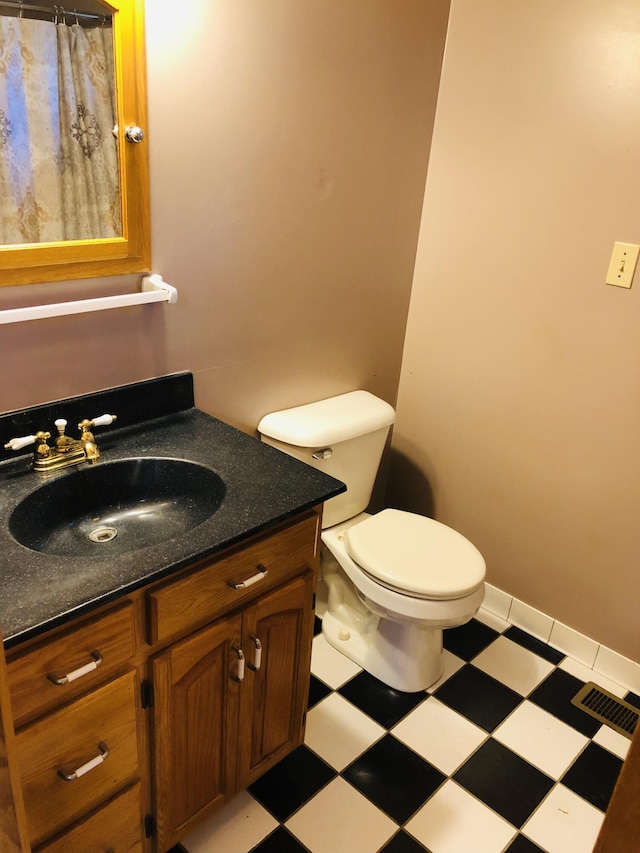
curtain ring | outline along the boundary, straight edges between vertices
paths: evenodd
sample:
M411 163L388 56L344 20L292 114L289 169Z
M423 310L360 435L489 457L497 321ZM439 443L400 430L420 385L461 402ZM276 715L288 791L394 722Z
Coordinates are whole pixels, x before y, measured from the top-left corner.
M75 21L76 25L79 25L79 22L77 10L74 8L73 12L75 16Z
M19 0L19 6L18 19L22 19L23 15L23 0Z

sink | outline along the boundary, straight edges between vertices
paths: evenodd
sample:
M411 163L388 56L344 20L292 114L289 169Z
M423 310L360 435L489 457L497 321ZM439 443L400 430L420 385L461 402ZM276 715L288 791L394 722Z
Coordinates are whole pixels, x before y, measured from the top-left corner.
M13 511L9 521L9 531L16 541L34 551L67 556L108 558L158 544L186 533L211 517L220 507L225 495L225 483L215 472L204 466L184 460L168 458L136 458L108 462L72 471L40 486L23 499Z

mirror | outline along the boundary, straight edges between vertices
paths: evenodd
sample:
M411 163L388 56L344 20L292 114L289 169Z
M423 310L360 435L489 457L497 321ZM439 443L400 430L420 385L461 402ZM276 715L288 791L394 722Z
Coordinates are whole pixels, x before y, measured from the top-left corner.
M0 0L0 286L142 272L150 270L150 233L147 125L143 0L76 0L72 12L62 10L53 0Z

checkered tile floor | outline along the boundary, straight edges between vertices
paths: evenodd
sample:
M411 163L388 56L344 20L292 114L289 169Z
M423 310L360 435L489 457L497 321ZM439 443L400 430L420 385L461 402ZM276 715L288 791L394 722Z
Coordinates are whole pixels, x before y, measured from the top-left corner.
M593 674L583 666L485 611L466 626L445 632L445 676L425 694L402 694L380 683L327 644L319 632L314 640L306 743L184 840L187 853L418 853L590 853L630 741L573 706L569 700ZM640 707L640 697L600 677L600 685Z

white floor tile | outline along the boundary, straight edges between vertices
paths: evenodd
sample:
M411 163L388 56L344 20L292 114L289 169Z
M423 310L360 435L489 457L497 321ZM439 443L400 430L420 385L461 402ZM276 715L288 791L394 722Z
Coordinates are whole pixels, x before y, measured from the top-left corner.
M307 715L305 744L335 769L341 771L352 761L385 734L386 730L344 698L337 693L329 695L310 710Z
M201 824L181 841L189 853L218 853L223 850L227 853L245 853L256 845L277 827L279 823L246 791L241 793L223 808Z
M489 646L472 660L472 664L524 696L528 694L555 669L554 665L532 652L505 637L500 636Z
M583 749L587 746L589 739L568 725L532 703L525 701L494 731L493 737L554 779L559 778Z
M514 827L463 789L450 779L441 787L406 825L406 830L433 853L461 853L466 850L475 853L501 853L517 832Z
M393 735L444 773L449 776L468 758L487 737L487 733L462 716L441 703L434 697L430 697L405 717L392 731Z
M284 824L294 835L314 853L376 853L397 830L397 825L352 786L342 778L336 778Z
M577 678L585 682L594 682L600 687L612 693L619 698L623 698L627 694L627 689L623 686L577 661L571 658L567 657L559 664L559 668L567 672Z
M549 853L591 853L604 816L602 812L562 785L557 785L550 793L542 804L524 826L521 831L535 843Z
M431 693L436 691L441 685L465 665L465 661L445 649L443 652L443 662L444 666L443 673L439 680L433 684L428 688L427 692Z
M325 639L323 635L319 634L314 638L312 647L311 672L325 683L334 689L339 687L361 671L360 667L344 655L332 647Z
M606 725L603 725L593 738L594 742L611 752L623 760L626 758L631 742L629 739Z

